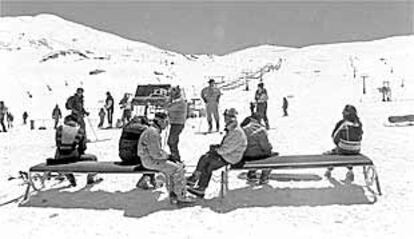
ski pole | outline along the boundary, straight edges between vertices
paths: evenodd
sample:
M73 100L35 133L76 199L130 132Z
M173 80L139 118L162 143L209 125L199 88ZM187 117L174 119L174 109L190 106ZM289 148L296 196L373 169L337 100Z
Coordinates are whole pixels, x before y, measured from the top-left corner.
M93 128L92 124L89 118L90 117L86 117L87 120L92 131L94 136L95 136L96 141L98 141L98 138L96 133L94 129Z

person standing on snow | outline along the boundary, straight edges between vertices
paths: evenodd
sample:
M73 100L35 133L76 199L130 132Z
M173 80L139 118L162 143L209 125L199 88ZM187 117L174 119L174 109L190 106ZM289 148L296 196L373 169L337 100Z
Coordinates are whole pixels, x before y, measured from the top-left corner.
M4 120L5 116L6 118L7 112L7 108L4 103L4 101L0 101L0 125L1 125L3 130L1 131L0 132L7 132L6 125L5 127Z
M100 110L98 114L100 119L100 121L98 125L98 128L102 128L103 126L106 113L104 109L105 108L100 108Z
M206 109L208 125L209 125L208 132L212 132L212 115L214 115L214 117L216 124L216 131L219 131L220 127L219 116L218 109L219 101L221 94L220 90L215 86L215 82L213 78L208 81L209 85L209 86L202 89L201 96L206 105Z
M112 97L110 92L109 91L107 92L106 93L107 96L105 102L105 107L107 111L107 115L108 123L109 124L108 128L112 128L113 117L114 109L114 101L113 97Z
M71 110L71 115L74 116L82 129L84 130L86 135L86 127L84 119L85 115L87 116L90 114L84 108L84 96L83 98L84 89L82 88L77 88L76 92L73 96L69 97L65 105L66 109Z
M264 87L264 83L262 82L261 81L258 85L258 88L255 93L256 109L256 111L260 117L259 123L263 119L265 123L266 129L270 129L269 124L267 116L267 106L268 96L267 91Z
M22 116L23 120L23 124L27 124L28 113L25 111Z
M56 105L52 112L52 120L53 118L55 122L54 127L54 129L56 129L58 125L59 121L62 117L62 114L60 109L57 103Z
M131 103L129 99L129 95L131 94L125 93L124 96L119 103L120 107L123 111L121 120L123 125L127 124L130 120L132 115L132 107Z
M288 106L288 102L286 97L283 97L283 103L282 107L284 114L283 116L288 116L288 111L287 113Z
M167 108L168 115L170 122L170 129L168 138L167 143L170 149L171 156L171 160L181 162L181 158L179 152L178 145L179 141L179 137L184 128L187 116L187 104L184 99L181 93L181 89L180 90L179 86L171 88L171 101L167 105L166 110Z
M13 128L13 124L14 118L13 114L12 114L9 112L7 112L7 124L9 125L7 125L9 129L12 128Z

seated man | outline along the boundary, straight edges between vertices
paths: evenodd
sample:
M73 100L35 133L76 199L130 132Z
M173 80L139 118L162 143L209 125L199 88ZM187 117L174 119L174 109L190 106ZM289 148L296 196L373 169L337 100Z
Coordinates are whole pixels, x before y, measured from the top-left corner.
M241 126L247 138L247 147L244 153L242 160L238 164L242 165L247 161L259 160L273 155L277 155L279 153L272 153L272 146L269 141L267 133L265 127L259 123L260 121L260 116L255 113L243 120L240 126ZM269 179L269 176L272 170L262 170L259 182L261 184L267 183ZM249 170L247 176L247 181L256 181L257 179L256 170Z
M141 165L141 160L137 152L139 139L143 132L148 128L149 124L147 118L144 116L134 116L131 121L130 121L123 127L121 135L119 142L119 156L121 159L123 165ZM155 188L156 184L154 174L144 174L141 178L137 183L136 186L140 188L145 189Z
M188 179L188 186L195 186L198 181L198 187L191 187L187 190L199 197L204 197L206 188L207 188L212 175L212 172L226 165L239 163L247 146L247 139L245 134L242 129L238 126L237 117L236 119L237 112L233 107L224 112L225 128L226 133L220 145L211 145L210 150L199 159L196 169Z
M97 161L97 156L90 154L85 154L86 146L86 141L85 132L77 121L76 117L72 115L69 115L64 118L64 125L59 126L56 131L56 147L57 145L55 156L53 159L47 159L47 164L49 165L67 163L71 163L79 161ZM87 184L92 184L103 180L94 178L96 174L88 174L87 179ZM70 182L72 186L76 186L76 181L73 174L67 174L65 175Z
M138 155L141 159L142 164L144 168L160 171L166 175L167 183L167 188L169 192L170 200L173 202L188 202L189 200L186 196L185 178L184 175L184 165L181 163L169 160L169 155L162 149L161 138L161 131L165 129L168 125L168 119L166 113L156 113L152 125L147 128L142 134L138 142Z
M362 124L360 121L355 107L351 105L346 105L342 113L343 119L338 122L335 127L333 131L331 136L336 146L335 148L329 151L324 153L325 154L355 155L359 153L361 148L362 134L363 136ZM348 167L348 171L346 175L346 181L352 182L354 179L354 175L352 171L352 167ZM331 173L334 168L329 168L325 174L326 177L331 177Z

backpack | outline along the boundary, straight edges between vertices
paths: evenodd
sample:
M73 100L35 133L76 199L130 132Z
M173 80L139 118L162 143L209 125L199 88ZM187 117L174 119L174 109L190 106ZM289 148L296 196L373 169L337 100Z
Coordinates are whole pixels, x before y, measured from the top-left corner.
M65 104L65 106L67 110L71 110L73 106L74 100L74 96L70 96L67 100Z

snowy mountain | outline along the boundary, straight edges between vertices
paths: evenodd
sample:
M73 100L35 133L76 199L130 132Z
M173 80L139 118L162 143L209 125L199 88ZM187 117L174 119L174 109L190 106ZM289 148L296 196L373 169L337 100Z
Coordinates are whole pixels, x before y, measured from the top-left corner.
M82 86L86 91L86 106L92 110L101 107L106 91L110 90L117 100L126 92L134 93L137 84L162 82L180 85L186 88L187 95L197 96L209 76L219 76L223 81L224 90L243 89L247 78L252 88L260 78L270 83L277 89L277 94L286 95L294 95L309 88L305 86L315 81L325 85L336 84L331 81L316 80L324 78L338 78L350 83L342 87L354 88L361 84L361 75L367 75L368 87L374 89L382 86L382 82L388 80L395 87L405 80L405 85L410 84L409 80L414 75L408 63L414 61L414 36L404 36L368 42L347 43L312 46L298 49L266 45L249 48L223 56L207 55L186 55L157 48L147 44L129 40L66 20L56 16L43 14L38 16L6 17L0 19L0 60L3 66L0 71L1 83L4 87L0 89L1 99L5 101L11 111L18 115L27 110L33 118L45 118L56 103L62 106L67 97L72 94L76 88ZM375 98L379 95L374 91L370 90ZM358 93L354 98L361 99Z

